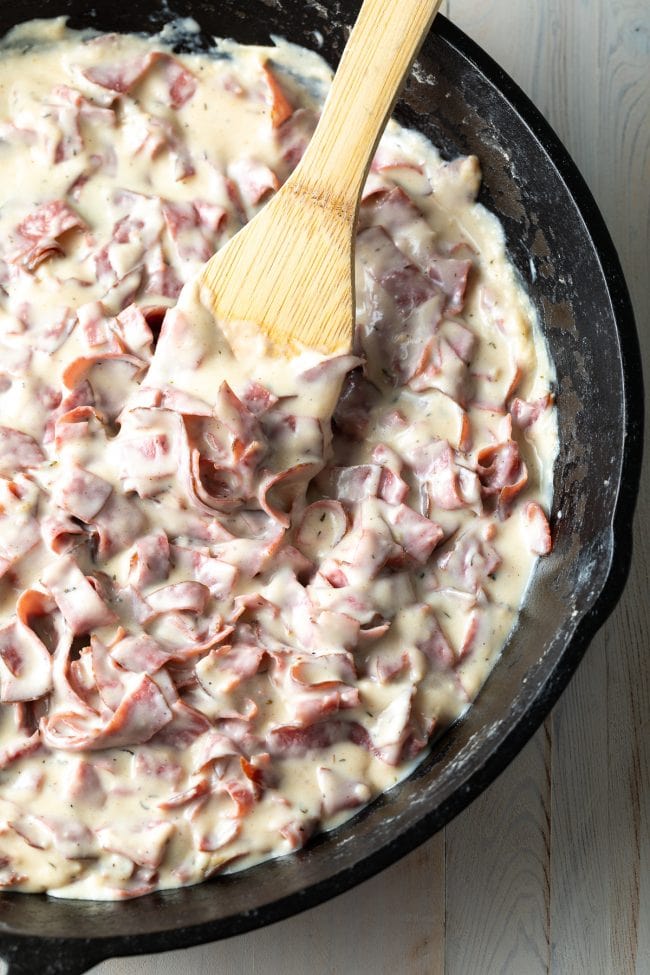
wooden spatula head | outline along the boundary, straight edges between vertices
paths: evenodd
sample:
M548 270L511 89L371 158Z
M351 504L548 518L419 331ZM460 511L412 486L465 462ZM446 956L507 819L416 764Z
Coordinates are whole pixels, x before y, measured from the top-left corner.
M355 204L344 198L338 199L305 183L297 172L262 210L207 263L202 274L202 284L206 286L215 318L228 322L253 322L269 339L271 347L290 355L305 346L326 354L344 350L350 347L354 314L353 273L353 244Z
M216 318L236 328L236 322L254 323L269 339L270 351L290 355L302 348L311 348L326 354L346 350L351 346L354 317L354 286L353 251L356 218L360 195L378 141L403 80L442 0L365 0L351 34L317 128L299 166L277 194L201 271L202 299L211 306Z

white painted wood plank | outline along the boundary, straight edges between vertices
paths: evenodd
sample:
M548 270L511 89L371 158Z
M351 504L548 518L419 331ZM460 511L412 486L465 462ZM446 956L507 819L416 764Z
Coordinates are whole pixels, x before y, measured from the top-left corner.
M608 782L605 768L607 751L606 692L607 668L603 633L594 643L585 662L552 717L552 824L550 880L551 890L552 971L569 975L580 972L616 973L611 952L611 883L608 849L602 849L608 840Z
M550 964L548 886L546 882L548 864L550 741L543 732L533 739L493 786L484 793L447 828L447 884L446 975L495 975L500 972L515 975L546 975Z
M366 972L375 975L444 975L444 838L442 834L377 877L320 907L267 928L219 943L156 956L110 960L93 969L96 975L172 975L182 971L184 975L324 975L355 975Z

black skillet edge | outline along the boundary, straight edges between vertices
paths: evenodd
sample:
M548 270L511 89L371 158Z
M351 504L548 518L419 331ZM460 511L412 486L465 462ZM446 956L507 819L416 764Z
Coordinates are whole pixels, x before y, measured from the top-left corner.
M643 411L644 395L639 344L632 306L617 252L592 194L564 146L534 104L488 54L446 18L438 14L433 30L468 60L495 86L517 112L545 151L572 196L588 230L608 288L618 332L624 382L625 419L624 424L625 443L619 490L612 526L609 572L602 590L591 609L582 617L558 664L543 684L531 709L520 718L482 767L446 802L423 816L418 823L383 849L334 876L256 910L214 922L146 935L87 939L35 939L25 936L0 934L0 954L8 963L8 975L79 975L106 958L172 950L232 936L279 921L328 900L380 872L424 842L462 810L497 777L531 737L565 688L593 637L612 612L623 591L630 569L633 537L632 526L640 479L643 443Z

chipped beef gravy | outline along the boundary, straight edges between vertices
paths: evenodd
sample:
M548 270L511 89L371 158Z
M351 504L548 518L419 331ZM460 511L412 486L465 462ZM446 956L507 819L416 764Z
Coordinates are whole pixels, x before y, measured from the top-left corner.
M445 162L421 136L390 123L375 158L361 204L357 246L357 323L354 354L326 359L307 351L290 362L271 358L249 332L224 335L207 313L191 280L203 262L262 206L297 164L314 128L330 74L319 57L285 44L269 50L219 42L213 55L176 56L161 38L74 33L59 19L22 25L3 41L0 58L0 885L66 897L122 899L193 882L298 849L316 830L331 827L405 776L432 736L457 718L474 698L505 644L537 557L551 548L547 517L556 435L549 358L506 253L501 227L475 200L481 178L476 157Z

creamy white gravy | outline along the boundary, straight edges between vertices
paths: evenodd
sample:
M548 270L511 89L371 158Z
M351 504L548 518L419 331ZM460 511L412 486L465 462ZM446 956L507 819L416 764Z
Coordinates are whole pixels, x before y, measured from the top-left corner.
M506 256L501 225L475 201L481 175L475 157L445 162L423 137L390 123L373 164L361 207L357 253L357 330L353 356L325 360L309 351L289 362L271 358L249 337L234 350L204 308L191 280L208 256L250 218L295 167L315 125L331 73L317 56L285 44L269 50L219 42L212 55L174 55L159 39L74 33L60 20L24 24L8 35L0 50L0 868L1 886L82 898L126 898L199 880L299 848L315 830L334 826L408 773L432 737L466 710L502 651L536 560L551 544L547 518L558 433L550 390L553 373L533 312Z

